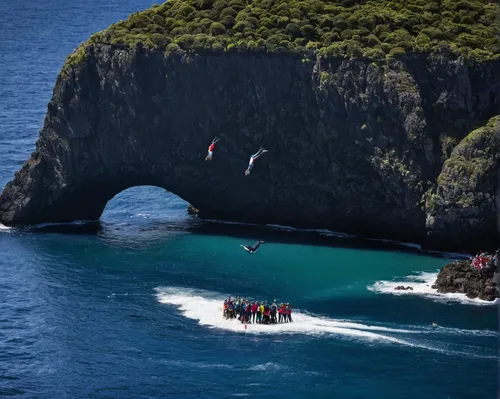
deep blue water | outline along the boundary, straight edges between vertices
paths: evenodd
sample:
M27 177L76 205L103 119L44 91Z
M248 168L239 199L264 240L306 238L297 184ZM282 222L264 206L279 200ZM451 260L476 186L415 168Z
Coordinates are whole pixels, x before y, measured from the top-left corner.
M436 296L429 287L437 270L450 259L387 243L361 241L310 232L297 232L247 226L202 223L185 215L186 204L175 196L155 187L139 187L122 192L108 204L100 225L43 226L21 230L0 229L0 397L39 398L219 398L235 396L301 398L493 398L497 396L498 364L497 308L462 299ZM33 151L57 74L70 51L94 32L152 3L143 0L73 1L51 0L44 2L3 0L0 16L0 187L4 186ZM230 293L261 299L290 301L295 306L294 323L274 328L224 322L220 316L221 297ZM263 237L267 241L260 251L249 257L238 245ZM411 294L391 295L398 281L415 288Z

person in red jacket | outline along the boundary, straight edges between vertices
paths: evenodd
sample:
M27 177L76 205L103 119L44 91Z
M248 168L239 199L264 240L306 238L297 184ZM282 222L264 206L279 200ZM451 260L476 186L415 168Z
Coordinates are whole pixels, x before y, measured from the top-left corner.
M278 323L280 323L284 322L285 305L282 303L279 308L278 313L279 314L278 319Z
M255 300L251 307L252 317L252 321L255 325L256 321L256 317L258 306L258 302L256 301Z
M213 156L213 152L215 147L215 145L219 140L219 138L215 137L212 141L212 142L208 148L208 154L206 158L204 159L207 161L211 160Z

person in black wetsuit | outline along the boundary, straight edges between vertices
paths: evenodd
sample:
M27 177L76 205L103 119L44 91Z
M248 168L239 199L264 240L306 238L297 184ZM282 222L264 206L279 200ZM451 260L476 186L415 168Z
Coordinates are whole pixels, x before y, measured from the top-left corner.
M252 254L256 252L260 246L260 245L264 243L264 241L258 241L253 247L251 246L241 245L242 248L246 250L249 254Z
M271 314L270 312L271 318L271 323L276 325L277 321L276 317L277 309L276 303L275 300L271 306Z

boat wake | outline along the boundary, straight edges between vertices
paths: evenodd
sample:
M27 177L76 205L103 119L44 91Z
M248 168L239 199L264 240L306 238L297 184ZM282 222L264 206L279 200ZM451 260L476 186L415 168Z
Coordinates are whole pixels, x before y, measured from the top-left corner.
M383 280L375 282L373 285L367 286L367 289L373 292L396 295L419 295L433 300L437 302L441 302L445 303L456 302L473 305L486 306L499 303L498 299L495 301L486 301L479 299L472 299L461 293L438 293L437 290L432 288L438 273L421 272L417 274L406 276L403 280L393 281ZM413 290L394 290L398 286L411 287Z
M342 338L362 341L369 344L375 342L413 347L463 356L491 357L479 355L477 350L469 352L464 352L460 350L454 351L445 343L442 348L434 339L423 340L420 334L425 334L430 337L434 334L440 335L449 333L456 334L456 330L460 330L460 334L475 336L476 335L489 335L496 336L497 332L455 329L436 329L431 327L413 326L404 326L404 328L398 328L390 326L371 325L349 320L340 320L319 316L295 309L292 315L293 323L267 325L251 324L245 325L236 320L227 320L222 317L222 306L224 295L208 291L190 289L175 287L157 287L156 292L156 298L161 303L176 306L184 317L197 321L199 325L238 333L253 334L299 334L313 336L337 336Z

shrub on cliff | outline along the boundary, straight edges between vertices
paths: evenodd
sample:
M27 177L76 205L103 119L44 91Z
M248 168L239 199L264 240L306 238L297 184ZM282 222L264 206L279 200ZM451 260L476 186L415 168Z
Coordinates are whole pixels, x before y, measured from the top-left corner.
M293 52L311 57L316 52L325 57L359 57L373 55L380 59L380 51L391 57L413 52L439 52L443 46L470 59L481 61L500 57L500 26L497 18L499 10L497 5L487 0L444 0L440 1L408 0L404 2L380 0L251 0L170 0L163 4L144 11L132 14L127 20L111 25L108 29L93 36L90 41L96 43L135 46L164 50L173 42L184 50L227 51ZM78 62L82 59L83 45L77 52L68 58L68 63ZM209 36L201 38L200 34Z
M485 126L476 129L464 138L453 150L450 157L444 163L442 171L437 180L439 188L438 196L434 198L434 202L428 204L428 208L433 212L437 206L463 208L485 203L483 196L495 191L492 187L497 184L498 172L497 168L500 155L500 115L490 119Z

